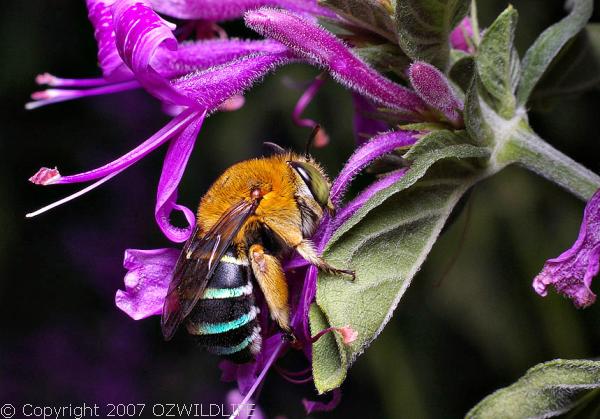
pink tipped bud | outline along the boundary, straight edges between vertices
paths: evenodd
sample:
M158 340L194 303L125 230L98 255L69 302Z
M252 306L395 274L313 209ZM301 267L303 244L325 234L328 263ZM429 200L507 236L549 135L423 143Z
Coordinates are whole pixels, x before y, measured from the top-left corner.
M33 176L29 178L29 181L37 185L49 185L55 183L61 176L57 168L52 169L43 167L37 171Z

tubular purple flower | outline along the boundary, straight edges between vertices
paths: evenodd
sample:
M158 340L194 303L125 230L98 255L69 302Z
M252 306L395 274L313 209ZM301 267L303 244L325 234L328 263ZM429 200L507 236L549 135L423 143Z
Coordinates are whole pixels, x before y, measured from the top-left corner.
M201 20L219 21L235 19L241 17L246 11L258 8L264 6L273 6L301 13L332 18L336 18L336 15L328 9L318 6L316 0L150 0L153 9L160 13L180 19L193 20L203 19Z
M462 112L463 114L464 104L457 96L454 90L443 73L434 66L425 62L417 61L410 65L408 72L411 84L415 91L427 105L443 114L446 119L456 128L464 126Z
M76 198L100 185L145 156L181 131L186 149L190 152L204 116L216 110L229 99L234 100L230 107L234 108L242 103L239 94L278 65L290 62L293 58L289 51L282 45L273 41L257 41L245 43L238 41L228 44L221 40L200 45L196 44L185 47L184 52L177 55L177 43L168 25L145 4L131 0L117 0L113 6L117 47L125 63L130 67L138 82L151 93L164 101L170 109L180 112L174 119L149 139L133 150L120 158L97 169L71 176L62 176L56 171L49 177L50 169L42 168L29 180L41 185L84 182L101 179L80 192L27 215L34 216ZM189 155L180 155L178 161L172 153L168 153L163 176L159 188L155 213L158 224L168 238L177 242L184 241L190 232L193 224L193 212L175 203L176 188ZM212 59L223 62L228 58L235 57L232 61L172 79L164 77L153 65L167 72L175 68L187 70L191 66L208 64L207 60L195 59L190 56L200 49L209 51L215 47L221 52ZM169 214L174 209L183 211L189 224L188 228L180 229L169 224ZM170 54L170 60L164 60ZM176 173L174 178L167 178Z
M353 90L372 99L376 102L405 114L408 119L415 120L424 119L420 114L427 108L422 101L414 92L387 79L358 58L341 40L317 24L307 20L291 12L269 8L262 8L254 11L250 11L245 14L246 25L264 36L278 40L289 48L296 54L314 64L328 70L336 80Z
M577 307L583 308L595 303L596 296L591 290L591 282L600 269L600 190L595 193L586 206L578 238L572 247L556 258L547 260L541 272L534 278L533 287L536 292L544 298L547 294L547 289L551 284L557 292L571 299Z
M469 53L473 53L474 51L473 44L471 40L473 36L473 28L472 23L470 17L466 16L459 24L450 34L450 43L452 48L463 51Z

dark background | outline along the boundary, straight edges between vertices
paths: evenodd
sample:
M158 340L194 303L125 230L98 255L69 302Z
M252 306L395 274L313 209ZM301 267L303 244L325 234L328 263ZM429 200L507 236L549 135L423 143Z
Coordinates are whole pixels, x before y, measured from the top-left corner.
M114 294L123 281L122 255L126 247L147 249L170 246L154 223L153 208L164 148L81 199L29 221L23 215L78 189L74 186L36 187L26 181L40 166L59 166L64 175L90 169L122 155L168 122L156 101L140 91L80 100L27 112L22 107L35 87L34 76L45 71L65 77L97 76L95 44L83 1L54 0L30 2L3 0L0 18L0 96L2 100L0 139L0 402L45 404L194 402L221 403L231 385L220 382L218 359L197 350L183 338L163 343L157 317L135 322L114 306ZM531 282L546 259L561 254L576 238L584 204L557 187L519 168L510 168L475 188L467 206L436 246L381 336L353 367L343 388L344 398L336 410L320 417L458 417L489 393L514 381L534 364L556 358L588 358L600 355L599 306L577 311L570 302L553 294L543 300L532 291ZM318 72L312 67L297 65L282 69L248 94L246 105L238 112L217 114L206 121L180 189L180 201L193 208L214 177L234 162L260 154L262 141L272 140L301 150L308 132L291 124L290 114L301 90L290 88L290 80L309 82ZM583 95L561 99L551 111L531 113L532 127L553 145L598 173L600 93L597 89ZM309 116L319 117L333 139L331 145L314 153L333 177L353 149L350 94L330 81L308 110ZM314 395L310 386L289 385L271 371L259 401L268 416L302 417L301 397ZM523 0L512 2L520 13L518 43L521 53L542 29L562 16L562 1ZM479 4L483 27L506 5L506 1L488 0Z

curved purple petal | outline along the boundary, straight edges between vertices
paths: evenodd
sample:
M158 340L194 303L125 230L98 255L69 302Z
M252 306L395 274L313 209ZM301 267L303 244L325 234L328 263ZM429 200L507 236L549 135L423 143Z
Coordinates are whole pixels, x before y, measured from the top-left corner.
M425 110L425 105L414 92L387 79L358 58L342 41L320 26L297 15L286 11L269 8L263 8L258 10L247 12L245 16L245 21L248 26L264 36L273 38L281 42L299 56L308 60L312 63L325 68L341 83L381 104L407 114L415 120L422 119L418 114Z
M155 70L152 65L156 54L162 50L177 51L178 44L176 39L167 23L162 19L148 6L140 0L116 0L112 8L116 39L116 45L121 57L135 75L140 84L150 93L165 101L175 104L191 106L193 102L188 98L179 94L168 85L168 81Z
M595 193L586 206L578 238L572 247L556 258L547 260L541 272L534 278L533 287L539 295L546 296L548 287L552 285L557 292L571 299L576 306L581 308L586 307L594 303L596 296L591 290L592 279L597 275L600 269L600 190Z
M302 402L308 415L314 412L325 412L330 411L334 409L338 406L341 401L341 390L338 388L331 392L331 400L326 402L318 401L313 401L305 399L304 398Z
M191 234L195 223L195 218L194 213L189 208L176 204L177 194L177 189L194 146L197 137L202 125L206 113L203 113L196 119L191 122L178 136L170 142L165 158L161 175L159 182L155 210L155 218L160 228L169 240L177 243L186 241ZM170 221L170 215L173 210L178 210L183 212L188 224L186 228L177 227L172 225Z
M408 71L411 84L414 89L424 102L432 108L442 113L450 123L457 127L461 127L464 125L462 113L464 108L464 103L458 97L444 74L434 66L425 62L418 61L411 64Z
M417 141L414 131L392 131L378 135L373 138L355 151L333 183L330 194L332 201L338 205L342 198L344 193L352 180L357 174L374 160L400 147L409 146L413 144Z
M115 35L111 7L115 0L87 0L88 16L94 28L94 35L98 45L98 61L103 73L105 79L111 81L121 81L125 79L131 79L133 75L129 68L125 65L118 52L115 42Z
M198 117L198 113L186 110L174 118L160 130L137 147L118 159L96 169L74 175L66 176L61 176L59 172L55 169L42 168L29 180L33 182L44 185L77 183L90 181L112 175L129 167L141 159L155 149L166 142L170 138ZM48 170L52 170L52 176L44 175L50 171Z
M335 14L329 10L318 6L316 1L312 0L149 0L153 8L160 13L181 19L196 20L200 19L204 20L217 21L236 19L242 16L246 11L258 8L264 6L274 6L297 12L310 14L320 16L335 18Z
M136 321L154 315L161 314L164 301L172 275L180 250L164 248L151 250L126 249L123 267L129 271L125 276L125 290L118 290L115 297L116 306Z

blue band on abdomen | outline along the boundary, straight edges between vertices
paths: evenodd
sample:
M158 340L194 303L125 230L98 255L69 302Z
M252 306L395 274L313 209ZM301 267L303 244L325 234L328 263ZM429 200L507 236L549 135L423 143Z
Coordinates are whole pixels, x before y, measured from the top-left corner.
M258 310L254 305L250 311L250 312L239 317L238 318L228 322L216 323L202 323L198 325L197 333L203 335L224 333L233 329L235 329L244 325L255 319L257 314Z
M234 298L246 295L250 295L253 290L251 281L247 285L239 287L231 288L207 288L202 298L205 299L221 299Z

